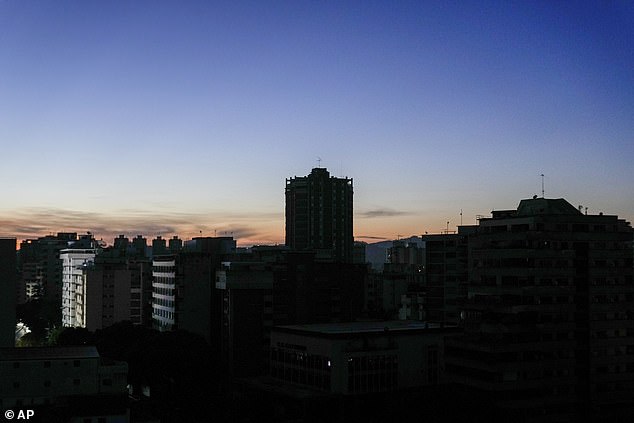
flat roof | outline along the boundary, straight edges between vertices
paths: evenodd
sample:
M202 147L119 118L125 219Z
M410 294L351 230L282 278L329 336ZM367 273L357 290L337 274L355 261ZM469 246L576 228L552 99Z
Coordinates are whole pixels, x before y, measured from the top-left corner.
M48 360L75 359L99 358L99 354L95 346L63 346L58 347L27 347L5 348L0 348L0 361Z
M274 327L273 330L284 332L307 335L332 337L333 336L369 334L375 334L380 335L389 332L405 333L420 332L430 332L451 331L457 329L457 326L443 326L438 323L431 323L418 321L396 320L388 321L365 321L338 323L310 324L279 326Z

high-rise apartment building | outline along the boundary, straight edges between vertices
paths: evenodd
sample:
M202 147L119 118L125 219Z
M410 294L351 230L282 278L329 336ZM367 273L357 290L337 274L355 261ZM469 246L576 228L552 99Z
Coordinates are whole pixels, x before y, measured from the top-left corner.
M286 180L285 196L286 200L286 245L295 250L314 250L328 254L336 261L353 262L353 182L351 178L341 178L331 177L326 168L314 168L308 176L291 178Z
M62 311L62 325L66 327L78 327L77 313L78 299L83 299L83 294L85 286L84 272L88 265L92 264L97 253L95 248L85 248L73 249L65 249L60 251L60 258L62 262L62 301L61 305Z
M457 325L460 320L460 300L466 297L466 293L468 278L468 236L476 230L476 226L458 226L458 233L445 233L422 236L426 244L425 252L426 260L424 290L424 311L426 320L432 322L440 322Z
M516 422L569 421L631 421L634 416L634 284L632 260L632 229L629 223L615 216L585 214L562 199L533 198L521 201L517 210L494 211L491 218L482 219L468 239L469 276L467 297L463 305L465 335L446 340L446 371L454 375L457 382L470 387L489 400L505 419Z
M153 258L152 278L153 276L152 286L153 290L152 295L152 313L153 327L158 330L163 331L169 331L175 328L176 324L176 305L177 283L176 273L177 269L175 256L161 256Z
M64 249L59 252L59 256L62 266L62 300L61 304L62 314L62 325L66 327L78 327L77 315L78 299L83 298L83 291L85 287L84 271L86 270L87 266L93 263L95 257L100 250L98 241L96 241L90 232L85 235L81 235L78 240L72 242L70 248Z
M16 294L15 296L17 267L16 260L16 238L0 238L0 347L13 347L15 343L14 339L16 322Z
M61 322L60 306L62 302L62 266L59 255L61 250L69 248L78 241L77 233L59 233L55 235L49 235L35 239L24 240L20 243L19 260L18 264L21 284L25 286L27 299L41 299L44 304L44 318L51 324L57 324Z
M75 326L84 327L91 331L102 329L122 321L130 321L135 325L151 326L151 298L152 291L151 264L148 260L127 256L115 248L104 249L90 265L84 266L82 284L76 287L75 295L76 299L76 315Z
M198 237L184 243L184 247L176 253L157 256L153 256L152 307L153 328L163 331L182 329L201 335L208 341L219 336L221 315L220 308L220 292L215 292L215 272L227 256L235 253L236 241L231 237ZM174 244L172 248L180 247L180 240L173 238Z

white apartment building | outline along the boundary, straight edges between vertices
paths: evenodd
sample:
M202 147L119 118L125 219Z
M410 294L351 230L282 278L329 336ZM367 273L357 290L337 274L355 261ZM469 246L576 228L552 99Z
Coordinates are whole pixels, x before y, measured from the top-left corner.
M163 331L168 331L174 329L176 324L176 260L175 256L160 256L154 258L152 276L153 274L152 289L152 313L153 327L158 330Z
M85 310L81 309L84 303L85 289L83 269L88 265L94 262L97 250L93 248L89 249L65 249L60 251L60 258L62 261L62 325L65 327L74 327L79 326L77 317L79 301L79 312L81 316L85 315Z

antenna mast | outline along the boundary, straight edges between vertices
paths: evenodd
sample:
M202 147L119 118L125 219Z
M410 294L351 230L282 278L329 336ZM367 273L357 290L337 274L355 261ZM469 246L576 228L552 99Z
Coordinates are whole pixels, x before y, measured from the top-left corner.
M541 176L542 188L542 198L545 198L544 191L544 175L542 172Z
M318 168L321 168L321 160L323 160L319 157L317 157Z

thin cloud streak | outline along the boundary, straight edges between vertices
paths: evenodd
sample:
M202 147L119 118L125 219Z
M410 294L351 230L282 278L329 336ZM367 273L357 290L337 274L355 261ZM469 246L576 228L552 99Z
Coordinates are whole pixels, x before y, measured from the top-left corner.
M386 208L378 208L376 209L370 210L363 212L358 213L357 216L365 218L393 217L407 215L412 214L407 211L397 210Z
M373 236L357 235L356 234L355 239L363 239L380 240L389 240L389 238L383 237Z
M35 238L59 232L90 232L109 243L112 239L121 234L131 237L140 234L150 238L156 236L177 235L183 238L199 236L232 236L237 240L254 240L271 238L270 234L263 233L250 224L253 223L276 221L280 214L273 213L237 214L216 212L202 213L168 212L151 212L130 209L109 213L48 208L27 208L3 213L0 217L0 235L23 239Z

